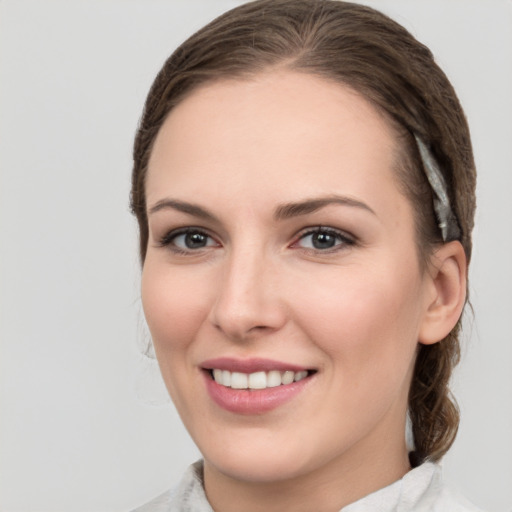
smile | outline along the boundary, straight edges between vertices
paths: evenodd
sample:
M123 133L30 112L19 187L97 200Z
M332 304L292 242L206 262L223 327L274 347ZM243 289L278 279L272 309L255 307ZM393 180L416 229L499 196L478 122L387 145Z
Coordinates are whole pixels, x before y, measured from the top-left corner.
M268 372L262 371L251 373L232 372L228 370L216 369L211 370L211 374L216 383L222 386L234 389L245 389L258 390L287 385L297 382L307 377L309 373L307 370L295 371L288 370L284 371L273 370Z
M202 362L201 368L207 392L214 404L231 413L246 415L259 415L269 412L290 402L303 393L309 388L317 375L318 370L283 362L266 359L248 359L218 358Z

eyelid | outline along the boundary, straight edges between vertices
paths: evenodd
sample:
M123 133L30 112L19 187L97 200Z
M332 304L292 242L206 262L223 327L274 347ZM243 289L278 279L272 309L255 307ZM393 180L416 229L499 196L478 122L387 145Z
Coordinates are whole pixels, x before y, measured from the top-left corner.
M163 236L159 238L158 243L159 247L167 248L178 254L186 254L197 253L204 249L208 248L213 246L208 246L196 249L183 249L173 244L173 240L182 235L193 233L199 233L215 241L217 247L221 247L221 244L216 237L211 234L208 229L197 226L183 226L183 227L170 230L166 232Z
M307 251L318 253L324 253L326 254L338 251L348 246L354 246L357 242L357 238L343 230L342 230L328 226L317 225L304 228L298 233L290 247L294 247ZM307 236L312 235L317 233L324 233L336 236L342 243L337 244L331 248L326 249L322 249L298 247L298 243Z
M353 235L344 230L324 225L307 226L299 231L295 236L289 247L309 252L329 254L357 244L357 238ZM175 253L189 255L193 253L200 253L202 250L214 247L221 247L222 243L218 241L218 237L214 235L206 228L198 226L184 226L168 230L157 242L157 246L167 248ZM191 248L185 249L173 244L174 239L184 234L199 233L209 238L215 242L215 245L209 245L195 249ZM340 243L336 243L333 247L324 249L300 247L299 242L308 236L318 233L323 233L335 236Z

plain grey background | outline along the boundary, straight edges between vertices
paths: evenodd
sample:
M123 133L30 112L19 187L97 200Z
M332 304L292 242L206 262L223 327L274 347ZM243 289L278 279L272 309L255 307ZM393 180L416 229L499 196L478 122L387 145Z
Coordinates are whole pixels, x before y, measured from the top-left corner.
M128 211L132 140L147 90L159 67L178 43L216 15L242 2L227 0L0 0L0 332L1 340L0 509L6 512L123 512L174 485L184 468L198 456L161 386L155 363L140 354L147 336L141 312L135 224ZM512 3L508 0L376 0L368 3L388 13L431 47L458 91L471 125L479 177L474 259L471 271L471 294L475 315L466 320L463 360L453 386L463 412L459 437L443 464L447 480L487 511L510 512L512 507L512 337L509 324L512 311L512 122Z

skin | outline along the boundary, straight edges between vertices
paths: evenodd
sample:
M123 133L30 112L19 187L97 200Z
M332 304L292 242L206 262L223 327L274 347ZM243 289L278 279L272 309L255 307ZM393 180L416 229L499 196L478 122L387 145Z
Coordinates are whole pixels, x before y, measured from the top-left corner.
M350 89L314 76L275 70L247 80L221 81L198 88L172 111L158 134L151 156L146 184L150 237L142 278L142 296L144 309L165 383L184 423L205 458L205 488L212 507L219 512L293 509L297 511L334 511L402 477L410 469L404 438L407 397L418 343L433 343L443 338L456 323L464 302L465 262L461 246L456 241L438 248L426 270L419 264L415 237L413 208L396 183L394 169L397 150L394 134L384 117L362 97ZM298 396L276 409L259 415L234 414L218 407L207 394L201 361L225 356L241 359L263 357L317 370ZM276 219L276 211L284 204L336 195L365 205L330 203L308 213ZM304 235L304 229L320 226L339 231L342 235L329 250L314 248L312 235ZM172 237L173 230L191 225L208 234L206 247L187 249L184 237ZM211 213L211 219L162 204L169 200L191 203Z

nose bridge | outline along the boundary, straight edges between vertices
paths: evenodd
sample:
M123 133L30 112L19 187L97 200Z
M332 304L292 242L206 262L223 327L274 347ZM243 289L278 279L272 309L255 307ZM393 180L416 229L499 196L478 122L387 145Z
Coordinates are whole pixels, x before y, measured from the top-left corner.
M277 329L285 322L284 311L280 306L279 291L276 285L276 267L263 249L252 243L232 250L226 258L215 302L212 309L212 321L216 327L229 337L236 339L243 339L258 332L269 332Z

